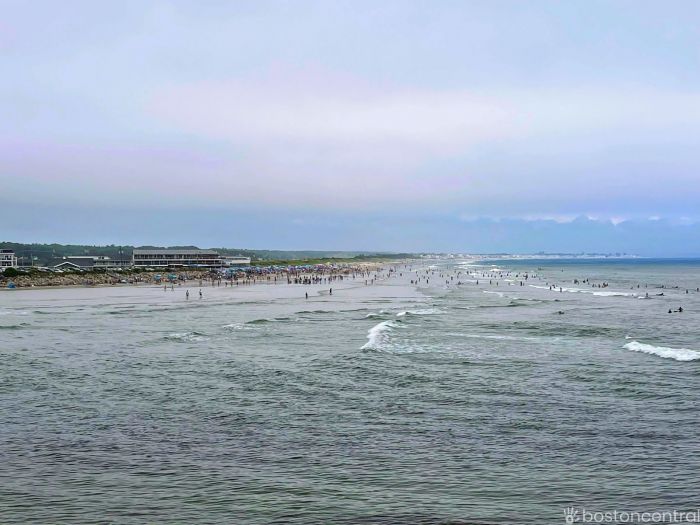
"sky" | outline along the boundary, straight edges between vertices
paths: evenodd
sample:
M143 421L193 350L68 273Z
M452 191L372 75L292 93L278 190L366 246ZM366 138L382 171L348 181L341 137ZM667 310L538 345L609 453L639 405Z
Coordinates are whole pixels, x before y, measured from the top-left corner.
M626 0L350 1L30 1L0 0L0 241L222 246L248 248L480 252L594 251L677 256L700 255L700 29L700 2Z

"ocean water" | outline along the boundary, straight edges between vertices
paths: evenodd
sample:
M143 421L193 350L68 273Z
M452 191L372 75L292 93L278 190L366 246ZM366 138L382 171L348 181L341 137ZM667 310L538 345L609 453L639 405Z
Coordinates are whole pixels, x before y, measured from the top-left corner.
M700 507L700 297L700 262L684 260L463 261L451 260L397 267L397 274L368 287L360 280L335 284L332 297L322 286L266 285L242 289L204 288L204 299L185 301L183 288L172 292L153 287L2 291L0 295L0 523L142 523L319 524L564 523L564 510L571 505L593 511L693 510ZM605 289L572 282L589 278L592 283L610 283Z

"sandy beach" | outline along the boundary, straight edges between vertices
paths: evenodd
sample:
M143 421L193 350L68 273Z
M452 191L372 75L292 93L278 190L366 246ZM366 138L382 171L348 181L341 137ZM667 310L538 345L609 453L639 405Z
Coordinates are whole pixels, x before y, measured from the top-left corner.
M91 285L81 285L59 284L51 286L29 286L13 289L3 288L0 294L0 308L27 309L48 309L56 307L69 307L84 308L113 306L119 308L137 308L145 306L164 308L183 306L194 308L204 305L250 303L270 303L274 310L273 303L287 304L306 303L310 305L324 303L324 307L345 307L350 304L382 297L394 299L421 297L408 278L402 278L388 270L404 266L368 264L326 273L316 272L272 272L261 275L251 275L230 280L212 278L209 272L188 272L191 278L187 280L155 284L155 273L137 274L146 278L140 282Z

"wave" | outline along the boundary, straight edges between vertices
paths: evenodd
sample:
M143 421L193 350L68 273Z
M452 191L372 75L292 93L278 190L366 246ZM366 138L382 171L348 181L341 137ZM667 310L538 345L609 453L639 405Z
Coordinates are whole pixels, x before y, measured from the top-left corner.
M390 320L386 320L376 325L369 330L367 336L368 341L360 349L366 349L381 350L385 348L388 342L390 332L396 327L396 323Z
M253 329L244 323L231 323L229 324L223 325L222 329L223 328L229 330L242 330Z
M380 318L384 316L387 312L385 310L381 310L378 312L373 312L366 315L365 314L365 318L370 319Z
M533 285L527 285L533 288L559 292L559 289L564 292L573 293L579 293L590 294L595 296L612 297L610 296L633 297L637 297L636 293L605 290L589 290L577 288L561 287L553 285L551 290L549 286Z
M522 307L526 307L531 306L523 303L516 300L511 300L508 304L492 305L479 305L472 308L468 307L455 307L462 309L484 309L499 308Z
M503 292L493 291L483 290L483 293L488 294L498 295L500 297L504 297L504 293Z
M204 334L194 331L189 332L171 333L164 337L165 340L181 342L193 342L206 341L208 338Z
M278 322L282 322L290 320L290 318L288 317L279 317L277 318L265 318L257 319L246 322L246 324L261 324Z
M412 310L402 311L396 314L397 317L403 317L409 315L432 315L441 313L440 309L434 308L430 308L428 309Z
M17 316L25 316L30 314L30 312L29 311L21 310L4 309L0 310L0 316L14 315Z
M624 344L624 349L656 355L660 357L672 359L679 361L691 361L700 359L700 353L699 351L682 348L676 348L656 346L635 341Z
M497 340L516 341L537 341L537 338L520 336L522 337L503 335L477 334L461 333L450 333L449 335L453 335L459 337L471 338L480 339Z
M30 325L27 323L20 323L22 324L6 325L0 325L0 330L19 330L28 326Z

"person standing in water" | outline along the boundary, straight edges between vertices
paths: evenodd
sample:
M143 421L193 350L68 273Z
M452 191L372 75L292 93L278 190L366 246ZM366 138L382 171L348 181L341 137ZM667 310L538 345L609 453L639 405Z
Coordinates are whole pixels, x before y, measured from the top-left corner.
M187 290L186 293L186 300L190 299L189 298L189 290Z

